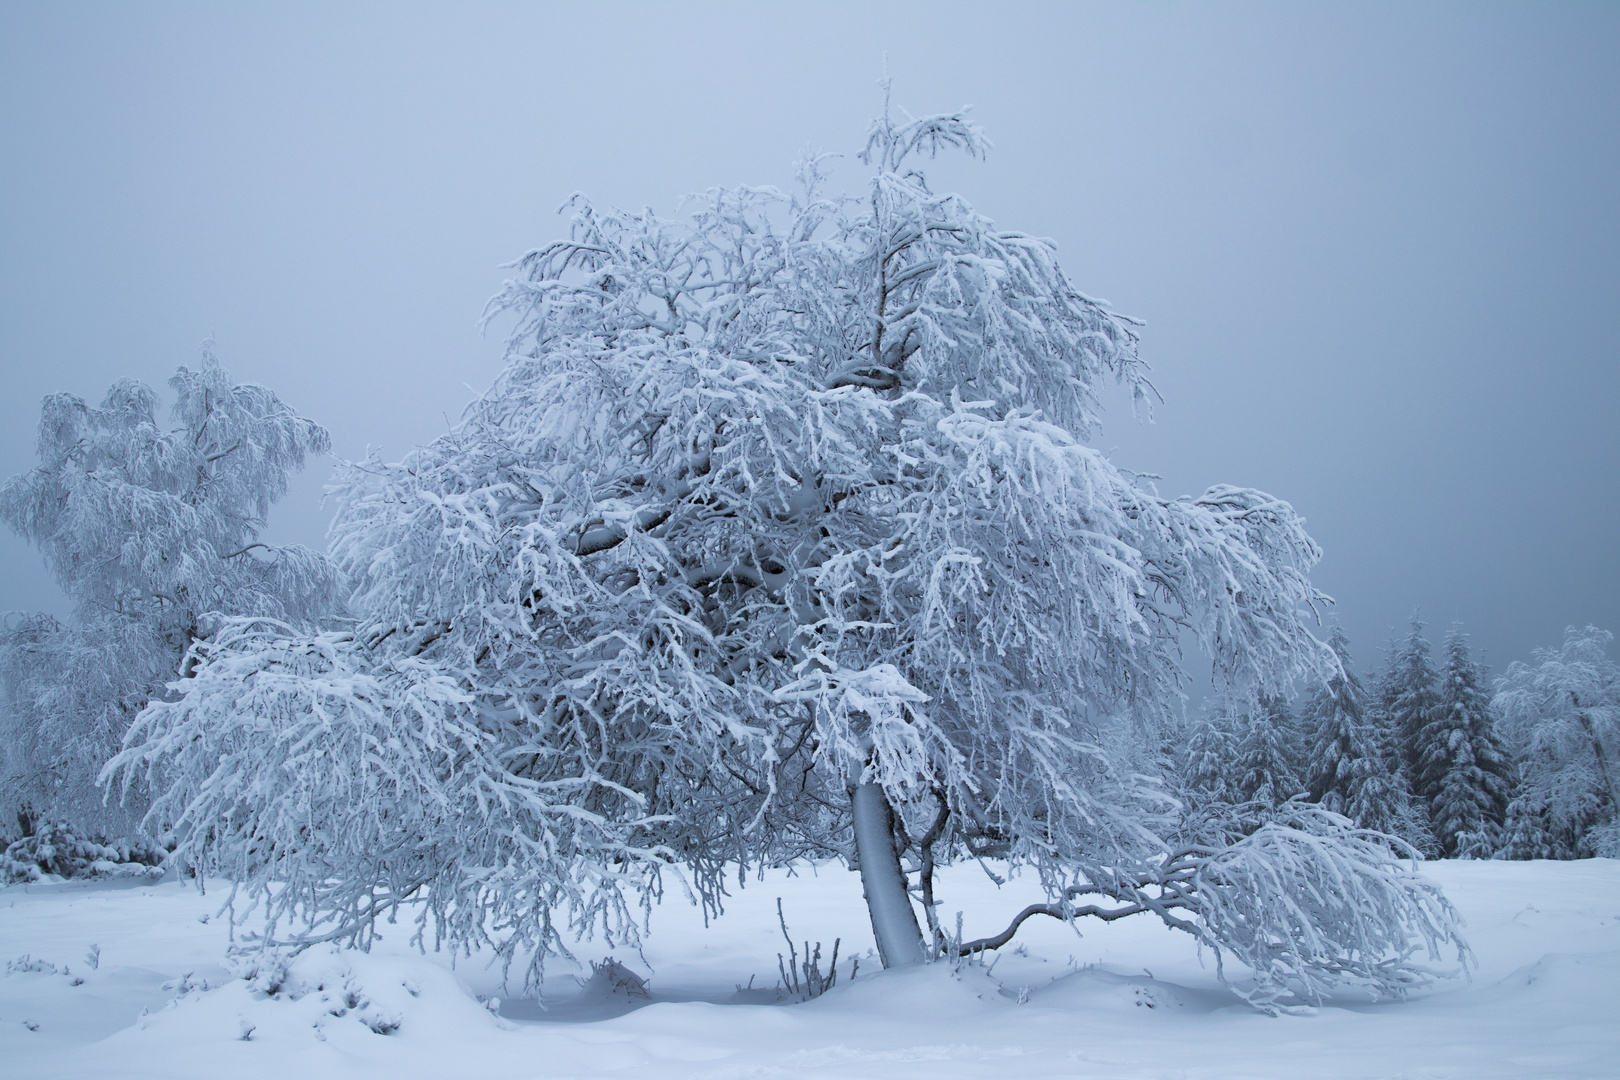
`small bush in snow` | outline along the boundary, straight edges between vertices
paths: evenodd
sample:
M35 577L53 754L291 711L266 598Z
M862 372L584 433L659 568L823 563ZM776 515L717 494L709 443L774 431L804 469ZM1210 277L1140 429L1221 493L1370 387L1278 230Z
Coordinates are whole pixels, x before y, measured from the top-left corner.
M0 856L0 879L10 883L42 881L51 878L100 878L117 877L154 879L162 875L161 864L168 854L163 849L147 842L112 841L86 837L74 829L57 822L46 821L36 825L33 834L11 843Z

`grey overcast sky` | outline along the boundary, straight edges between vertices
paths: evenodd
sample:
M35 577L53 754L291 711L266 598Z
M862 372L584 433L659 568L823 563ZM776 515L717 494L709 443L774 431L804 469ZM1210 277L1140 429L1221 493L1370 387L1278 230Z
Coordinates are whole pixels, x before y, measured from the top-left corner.
M1620 429L1620 4L648 4L39 3L0 6L0 475L29 469L41 396L64 389L97 401L115 378L132 375L158 386L212 334L225 366L330 427L339 456L359 456L370 443L394 458L441 432L498 370L500 337L474 325L510 259L560 233L555 208L572 193L673 214L681 195L721 183L788 184L803 149L858 150L886 62L897 102L918 113L971 105L997 146L987 163L942 161L931 175L1007 227L1053 237L1076 285L1147 321L1143 349L1166 400L1149 426L1117 406L1102 441L1125 467L1161 474L1167 495L1232 481L1290 499L1327 552L1317 573L1364 666L1416 606L1437 635L1459 618L1497 670L1579 622L1620 630ZM0 610L66 608L33 551L9 533L0 538ZM323 546L322 464L273 512L271 538Z

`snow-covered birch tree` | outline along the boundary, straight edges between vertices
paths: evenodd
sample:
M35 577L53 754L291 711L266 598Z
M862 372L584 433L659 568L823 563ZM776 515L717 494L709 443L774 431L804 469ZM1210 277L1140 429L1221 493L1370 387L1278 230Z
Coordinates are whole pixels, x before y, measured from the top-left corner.
M328 433L257 384L235 384L207 349L197 369L180 367L169 383L176 397L168 427L158 420L159 397L146 385L128 378L113 385L98 408L71 394L51 395L42 405L36 469L8 480L0 491L0 520L34 544L74 606L68 625L44 615L11 616L0 636L0 685L4 692L5 796L23 814L51 816L118 833L130 825L96 786L97 772L119 748L132 719L175 678L190 645L207 632L210 613L269 615L309 627L332 610L345 590L327 557L300 547L271 548L257 540L270 505L286 492L288 474L329 449Z
M983 133L961 113L914 119L888 114L874 122L861 156L871 175L861 196L829 197L821 160L803 163L797 195L750 187L710 190L676 220L571 201L569 237L526 254L488 313L511 327L506 369L454 430L398 463L357 463L342 480L333 556L354 581L358 631L341 640L254 631L197 650L198 673L145 716L117 771L147 768L169 813L192 824L191 848L208 846L268 884L255 844L279 843L290 820L246 780L281 737L242 710L243 671L322 648L358 674L385 671L400 687L443 678L430 739L400 742L412 762L409 854L433 865L402 874L383 851L344 874L323 845L288 845L280 874L343 883L335 893L264 890L359 936L384 902L422 902L453 940L467 942L493 924L542 949L564 947L550 919L598 926L677 869L713 905L727 866L837 852L858 865L884 965L918 964L948 947L935 917L934 860L992 854L1036 869L1060 918L1154 913L1255 968L1255 1001L1349 983L1395 993L1420 976L1411 955L1456 939L1444 898L1338 816L1300 808L1223 848L1171 846L1180 809L1158 776L1158 729L1179 706L1182 636L1196 640L1232 694L1282 693L1294 676L1337 672L1335 657L1311 636L1317 547L1288 503L1252 489L1218 485L1198 497L1164 498L1093 448L1105 385L1117 381L1142 410L1152 401L1134 322L1072 286L1047 241L996 226L957 195L934 192L920 170L937 151L986 152ZM338 766L358 787L362 832L397 804L405 781L365 765L361 738ZM218 802L217 751L185 733L237 726L242 800ZM391 707L349 678L343 704L324 713L381 732ZM287 733L310 723L304 705L253 707ZM289 700L329 681L322 666L284 684ZM308 765L277 755L290 787ZM1329 880L1349 907L1320 907ZM1006 934L953 947L977 952L1012 937Z
M1620 856L1620 714L1620 666L1607 654L1614 637L1607 630L1570 627L1560 648L1537 649L1531 664L1512 663L1498 683L1493 703L1501 718L1501 731L1520 762L1521 793L1511 816L1523 856Z

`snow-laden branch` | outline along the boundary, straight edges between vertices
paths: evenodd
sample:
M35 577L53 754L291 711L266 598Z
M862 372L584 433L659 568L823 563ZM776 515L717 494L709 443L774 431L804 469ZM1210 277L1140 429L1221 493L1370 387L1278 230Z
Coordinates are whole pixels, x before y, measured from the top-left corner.
M961 956L1006 946L1024 921L1039 914L1070 922L1087 917L1109 922L1137 914L1154 913L1169 926L1191 933L1214 951L1220 976L1252 1003L1268 1011L1290 1007L1290 1003L1319 1004L1332 994L1348 992L1374 998L1401 997L1443 975L1465 971L1474 961L1460 933L1461 919L1438 888L1416 870L1417 853L1389 835L1355 829L1349 820L1310 804L1291 802L1247 836L1228 846L1179 852L1137 874L1111 872L1065 890L1064 902L1029 905L1000 934L960 944ZM1117 902L1112 906L1069 902L1088 893L1101 893Z

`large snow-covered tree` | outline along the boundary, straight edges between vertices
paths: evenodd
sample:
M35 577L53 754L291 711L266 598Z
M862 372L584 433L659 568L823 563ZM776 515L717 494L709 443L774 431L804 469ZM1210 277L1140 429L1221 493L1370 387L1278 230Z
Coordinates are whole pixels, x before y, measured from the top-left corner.
M1532 664L1514 662L1498 682L1493 703L1500 715L1502 733L1520 763L1521 794L1515 801L1510 840L1523 857L1593 855L1620 857L1620 720L1620 666L1607 654L1614 637L1606 631L1590 626L1567 629L1563 646L1536 650Z
M345 591L326 556L299 547L271 548L257 541L270 504L286 492L288 473L329 448L327 431L298 415L261 385L238 385L207 351L197 369L180 368L169 382L176 397L168 427L158 420L159 398L148 386L128 378L113 385L98 408L71 394L55 394L43 402L38 441L39 466L0 487L0 520L34 544L74 606L70 624L43 615L13 616L0 637L0 683L4 692L5 798L26 816L43 814L117 832L129 824L104 803L95 781L100 767L117 751L132 720L177 674L188 647L206 632L209 613L270 615L309 626Z
M164 813L191 824L187 851L251 877L273 904L361 938L380 910L427 897L421 921L464 943L499 927L509 947L564 948L558 922L629 930L628 899L649 894L678 865L706 902L717 903L726 866L840 852L859 867L884 965L917 964L949 947L973 952L1011 937L949 944L934 916L932 861L972 852L1035 867L1060 918L1152 912L1253 966L1259 1002L1348 982L1392 992L1421 977L1411 952L1455 939L1444 899L1338 816L1298 807L1226 847L1172 847L1179 809L1158 778L1158 727L1179 705L1182 636L1197 641L1232 694L1281 693L1295 675L1338 669L1310 632L1316 546L1287 502L1229 485L1167 500L1092 448L1104 384L1118 380L1142 409L1151 399L1133 323L1069 283L1049 242L997 227L958 196L934 192L920 170L942 148L982 154L988 143L963 114L875 121L861 159L872 173L860 198L828 197L819 161L804 164L799 195L749 187L709 191L678 221L573 201L570 238L528 253L489 313L512 323L506 369L454 430L399 463L362 462L343 479L333 554L355 583L356 633L315 638L278 625L241 623L196 651L197 673L147 713L115 773L150 776ZM287 791L336 783L330 827L296 833ZM351 730L322 768L276 747L327 723ZM396 846L352 853L393 828ZM410 766L376 765L374 745ZM269 889L278 875L313 887ZM1114 906L1074 905L1098 892Z
M1447 636L1438 699L1419 735L1422 789L1432 791L1429 817L1443 855L1488 858L1503 847L1502 829L1513 784L1513 763L1495 730L1495 717L1485 685L1485 674L1474 660L1462 630L1455 626Z

